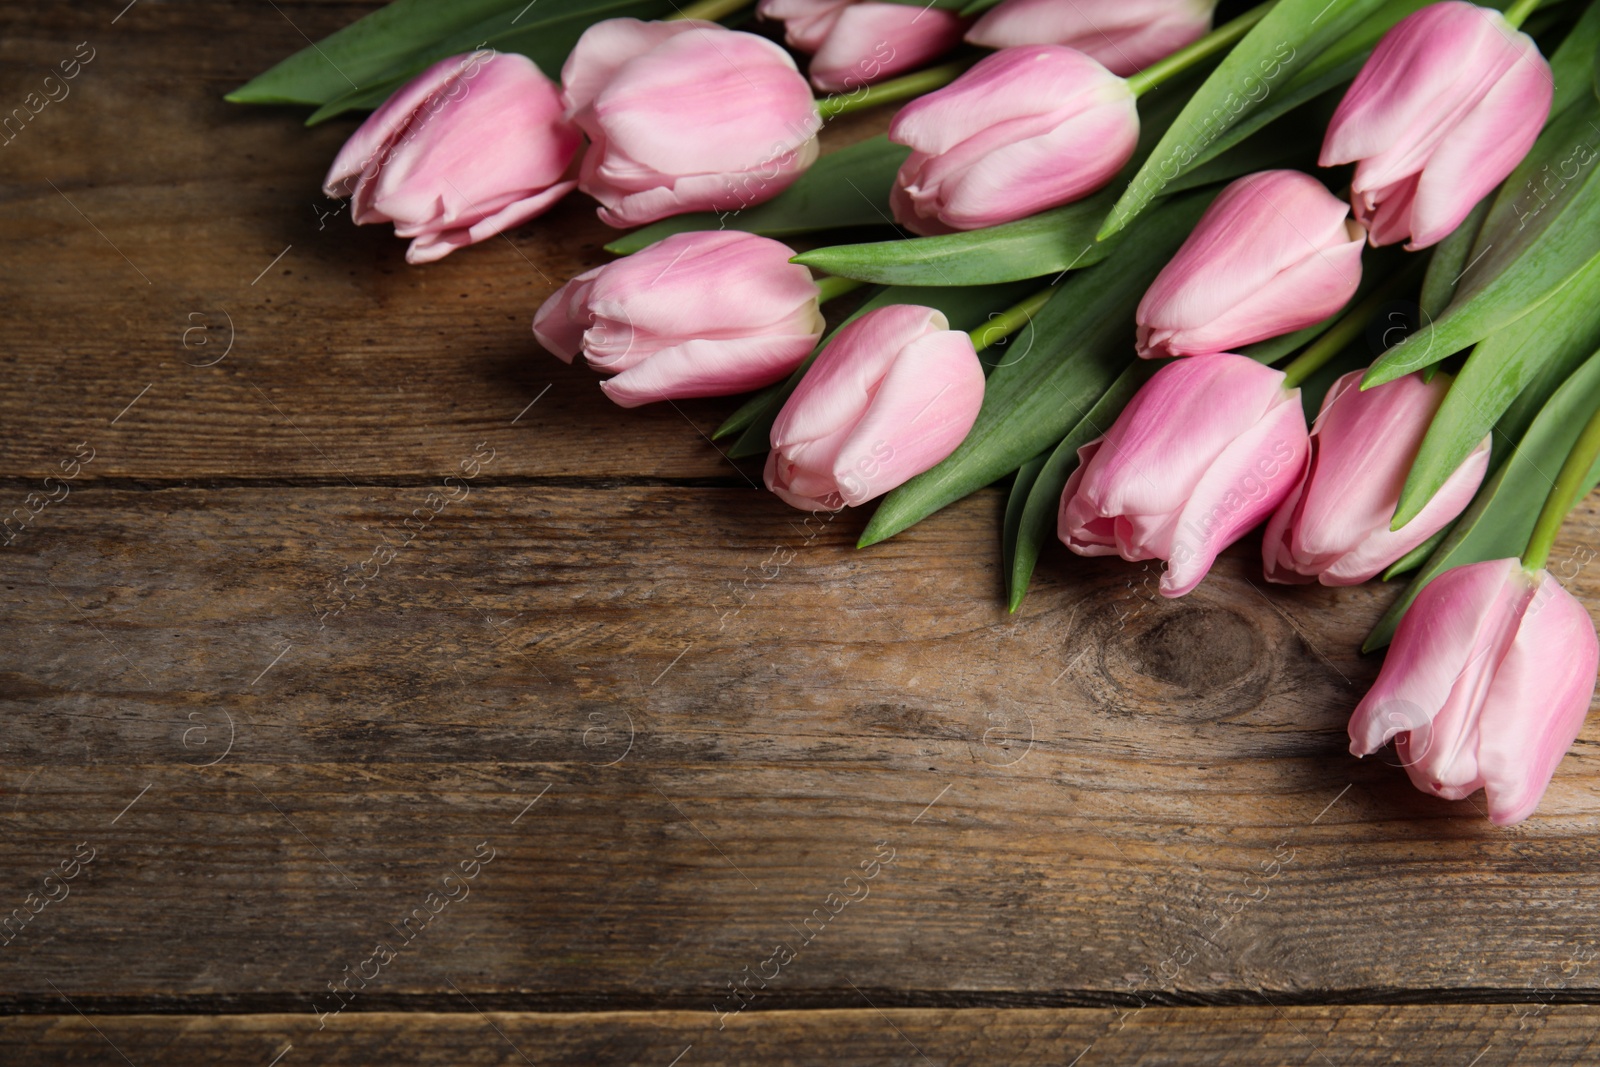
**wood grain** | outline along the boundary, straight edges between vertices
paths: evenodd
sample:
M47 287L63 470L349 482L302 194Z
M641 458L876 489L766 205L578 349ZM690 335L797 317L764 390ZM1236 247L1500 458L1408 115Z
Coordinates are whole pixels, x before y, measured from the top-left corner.
M372 1064L526 1067L526 1063L588 1065L822 1064L849 1067L897 1063L960 1067L1137 1064L1147 1067L1261 1067L1308 1063L1361 1067L1398 1064L1488 1064L1504 1067L1593 1062L1600 1008L1584 1005L1485 1004L1400 1006L1156 1008L1124 1013L1112 1009L920 1010L858 1008L822 1011L749 1013L719 1029L701 1014L686 1012L525 1013L493 1012L351 1014L320 1032L307 1033L302 1020L285 1015L87 1017L71 1014L0 1021L0 1052L28 1056L31 1065L119 1062L118 1051L134 1064L183 1062L277 1063L316 1062L332 1067Z
M112 27L105 13L60 4L37 12L16 4L0 13L0 99L20 99L82 40L95 52L61 102L47 105L0 155L0 223L9 245L0 269L0 330L6 337L0 423L7 427L4 474L49 475L70 444L89 439L101 450L93 478L223 481L245 477L358 484L440 476L456 463L443 443L462 435L489 441L514 456L498 474L503 477L759 478L759 464L736 469L705 436L738 404L733 400L669 402L626 413L605 399L591 370L561 363L534 344L530 325L535 308L565 280L611 258L600 247L617 232L600 224L588 199L574 195L536 222L422 268L404 264L405 244L381 226L353 227L341 203L322 196L321 179L355 119L301 129L302 111L226 105L220 95L299 46L354 19L358 5L254 5L213 3L140 4ZM887 115L868 111L830 128L828 146L845 145L886 125Z
M729 984L772 969L775 945L817 935L758 999L766 1005L842 1006L857 986L887 1005L1104 1003L1116 1000L1372 995L1374 989L1527 990L1592 946L1597 733L1585 732L1535 819L1509 833L1489 826L1476 800L1447 804L1417 795L1386 758L1349 758L1342 725L1375 666L1352 651L1388 594L1380 587L1262 592L1257 560L1241 546L1192 597L1166 602L1130 582L1138 568L1053 554L1023 613L999 607L993 545L1000 495L985 492L877 550L854 551L859 515L803 530L803 515L754 490L486 488L443 510L335 616L313 614L328 581L354 575L426 493L382 488L82 491L9 548L5 630L25 637L0 651L11 700L0 814L3 891L17 905L80 840L103 851L68 898L43 910L0 960L0 983L19 1008L47 1004L52 980L82 998L237 996L282 1011L359 965L479 842L500 853L481 884L361 996L372 1004L459 987L488 1006L731 1006ZM882 844L897 857L865 891L845 882ZM1595 989L1592 964L1564 982ZM804 924L826 906L825 932ZM828 894L866 893L846 907Z

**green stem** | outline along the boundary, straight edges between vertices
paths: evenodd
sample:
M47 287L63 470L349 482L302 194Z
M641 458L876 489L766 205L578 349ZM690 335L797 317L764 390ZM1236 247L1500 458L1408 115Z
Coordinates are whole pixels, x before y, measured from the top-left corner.
M1568 455L1542 508L1522 557L1524 569L1531 571L1544 568L1554 541L1567 514L1578 501L1588 474L1600 455L1600 408L1596 408Z
M1542 0L1517 0L1505 11L1503 16L1508 24L1514 28L1519 28L1523 22L1540 4Z
M814 279L819 291L818 299L819 303L824 303L861 287L866 283L862 281L838 276L823 276Z
M918 96L949 84L975 62L975 58L967 58L928 68L870 86L864 86L845 93L834 94L820 99L816 102L816 111L824 119L886 103L892 103Z
M740 10L748 5L751 0L699 0L664 17L663 21L684 20L690 19L708 21L716 21Z
M1002 340L1023 327L1041 310L1055 292L1054 287L1047 287L1006 310L997 314L982 325L968 333L976 350L980 352Z
M1413 257L1418 262L1411 262L1378 285L1363 299L1349 310L1337 323L1304 349L1301 354L1285 367L1284 389L1297 387L1362 334L1373 314L1384 304L1392 300L1399 291L1414 280L1419 263L1426 262L1419 257Z
M1274 6L1275 0L1268 0L1209 33L1193 43L1127 78L1127 83L1135 96L1139 96L1170 78L1234 44L1259 22Z

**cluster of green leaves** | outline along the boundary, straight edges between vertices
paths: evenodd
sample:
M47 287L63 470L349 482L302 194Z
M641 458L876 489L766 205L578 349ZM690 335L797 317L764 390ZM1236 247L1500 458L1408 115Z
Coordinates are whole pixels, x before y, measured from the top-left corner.
M547 76L556 77L577 38L593 23L612 17L658 18L675 10L669 0L468 0L396 0L300 51L227 95L235 103L314 105L308 126L349 111L375 108L409 79L439 59L484 48L529 56Z
M1387 644L1405 610L1425 585L1450 567L1521 554L1555 476L1583 425L1600 401L1600 181L1600 87L1595 63L1600 45L1600 3L1591 3L1549 59L1556 88L1550 120L1525 160L1458 230L1438 246L1423 286L1421 305L1428 323L1385 353L1366 376L1366 383L1379 384L1470 350L1431 425L1403 488L1393 523L1396 528L1415 517L1465 458L1488 435L1494 468L1469 509L1449 528L1389 569L1386 578L1419 568L1407 588L1370 634L1364 647L1370 650Z

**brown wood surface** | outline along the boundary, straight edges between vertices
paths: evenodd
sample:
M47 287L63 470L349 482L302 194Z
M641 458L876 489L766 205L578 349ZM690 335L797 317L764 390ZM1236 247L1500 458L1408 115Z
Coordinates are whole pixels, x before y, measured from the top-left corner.
M305 132L295 111L230 108L220 92L367 8L364 4L137 3L0 8L0 94L17 99L83 40L97 49L65 100L47 106L1 154L1 512L61 487L43 480L76 454L80 472L0 553L0 920L0 1063L299 1063L1072 1063L1589 1063L1599 1016L1597 933L1600 725L1586 729L1533 820L1507 831L1485 822L1479 798L1449 805L1415 793L1391 757L1349 758L1343 723L1378 666L1354 651L1393 589L1267 589L1250 543L1230 552L1196 593L1176 603L1154 596L1154 569L1048 553L1022 612L1001 607L996 543L1001 494L989 489L875 549L853 550L864 515L810 521L757 489L759 465L730 465L703 436L732 406L722 401L623 413L604 400L591 375L536 350L530 313L559 280L600 260L606 232L576 198L542 221L419 270L387 232L318 219L320 175L351 122ZM1589 505L1566 528L1558 559L1591 544L1600 519ZM1600 582L1589 567L1570 586L1594 606Z
M691 1012L534 1013L474 1011L351 1014L308 1036L296 1017L273 1014L205 1016L116 1016L44 1015L0 1020L0 1054L39 1064L216 1062L220 1063L315 1062L334 1067L374 1064L524 1067L528 1063L602 1067L716 1062L859 1067L891 1063L986 1067L1003 1064L1056 1067L1073 1061L1172 1067L1303 1064L1372 1065L1493 1063L1513 1067L1592 1062L1600 1052L1600 1008L1587 1005L1477 1004L1473 1005L1096 1009L843 1009L749 1013L718 1029Z

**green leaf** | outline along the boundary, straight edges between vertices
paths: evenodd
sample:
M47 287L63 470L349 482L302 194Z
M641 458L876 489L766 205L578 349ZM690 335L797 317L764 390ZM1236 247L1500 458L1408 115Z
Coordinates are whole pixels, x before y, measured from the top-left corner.
M986 318L1015 304L1037 288L1026 283L1012 283L1007 285L961 288L896 286L883 289L826 336L816 348L785 382L750 402L761 401L761 408L748 422L728 453L729 458L743 458L762 454L769 450L771 427L778 414L812 363L843 326L871 310L894 304L916 304L937 309L947 317L951 329L969 331L983 323Z
M1018 539L1018 531L1030 492L1039 473L1050 457L1048 453L1041 453L1026 463L1016 472L1008 497L1002 528L1002 574L1008 576L1013 573L1015 562L1015 549Z
M396 0L282 61L226 96L230 102L264 104L321 104L372 83L387 80L386 72L421 53L432 43L494 15L521 7L527 0L453 0L448 4L433 0Z
M1387 582L1422 565L1446 538L1454 525L1452 521L1421 544L1392 564L1382 574L1380 580Z
M1447 569L1469 563L1519 556L1525 548L1544 500L1552 488L1553 479L1593 411L1600 405L1600 353L1594 354L1564 382L1543 407L1520 442L1485 483L1476 498L1396 602L1386 611L1362 646L1367 653L1388 644L1402 616L1422 588ZM1585 494L1600 480L1600 462L1588 473Z
M863 547L892 536L947 504L1003 476L1066 435L1112 383L1133 356L1133 312L1148 285L1190 231L1211 197L1202 193L1175 199L1152 212L1108 260L1065 281L1024 333L1032 347L998 368L989 379L977 422L961 445L944 461L891 492L883 500L859 542Z
M823 156L785 191L769 201L741 211L694 213L668 218L622 236L606 245L606 250L623 255L637 251L665 237L681 232L730 228L775 237L823 229L893 225L887 198L897 171L911 150L880 135Z
M1180 174L1202 161L1201 154L1271 98L1274 83L1284 85L1383 6L1386 0L1279 0L1269 13L1231 50L1194 95L1127 187L1098 235L1103 240L1127 226Z
M1548 368L1546 398L1600 343L1600 264L1598 260L1575 279L1558 300L1547 301L1509 328L1493 333L1474 348L1434 417L1404 485L1393 522L1398 526L1416 517L1465 458L1493 428L1515 399ZM1494 441L1497 452L1511 443L1499 436Z
M971 17L982 13L997 5L1001 0L973 0L960 8L959 13L963 18Z
M1055 448L1030 482L1027 496L1013 525L1009 505L1005 555L1009 610L1014 613L1022 603L1043 546L1055 532L1062 493L1077 463L1077 450L1106 431L1136 392L1164 361L1134 360Z
M306 121L309 127L348 111L375 107L393 91L430 65L447 57L485 48L528 56L544 73L557 78L567 56L583 32L594 23L613 16L647 18L671 13L671 0L539 0L537 9L525 2L437 41L382 71L380 82L329 100Z
M1549 60L1555 85L1551 108L1551 115L1557 115L1589 95L1589 90L1600 76L1600 6L1591 2L1584 13L1573 26Z
M1099 262L1111 251L1107 244L1095 242L1095 233L1113 196L1105 193L1014 222L956 234L827 247L803 253L795 261L831 274L883 283L951 286L990 284L1037 277Z
M1492 197L1486 196L1451 234L1434 247L1423 282L1419 303L1423 319L1431 322L1441 314L1451 301L1460 278L1469 264L1468 258L1489 210Z

